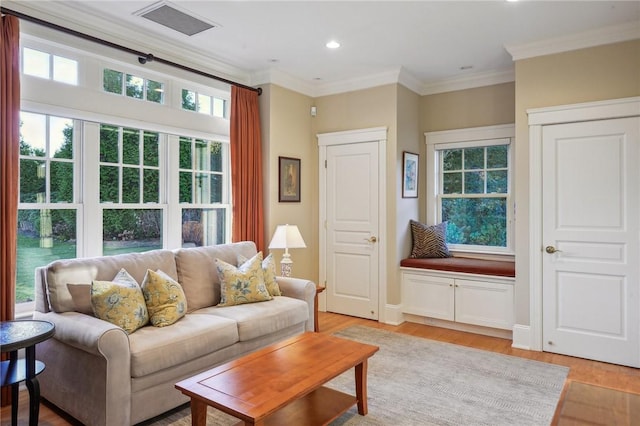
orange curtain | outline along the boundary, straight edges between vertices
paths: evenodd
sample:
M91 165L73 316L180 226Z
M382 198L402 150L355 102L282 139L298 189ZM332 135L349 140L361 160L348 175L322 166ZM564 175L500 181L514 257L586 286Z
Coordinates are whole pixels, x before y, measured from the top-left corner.
M260 121L258 99L258 93L248 89L232 86L231 95L230 135L231 157L231 168L233 212L232 241L254 241L259 251L264 249L263 184Z
M18 168L19 164L19 113L20 109L19 60L19 18L7 15L0 18L0 157L0 320L4 321L14 319L15 311L15 297L17 242ZM10 404L10 388L5 386L2 390L2 405Z

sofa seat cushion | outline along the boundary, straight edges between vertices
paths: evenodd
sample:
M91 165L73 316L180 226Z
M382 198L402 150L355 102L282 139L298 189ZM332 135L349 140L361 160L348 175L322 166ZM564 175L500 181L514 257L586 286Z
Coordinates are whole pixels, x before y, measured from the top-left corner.
M235 320L213 315L193 315L187 314L177 322L167 327L156 327L150 326L142 327L129 336L131 356L131 377L141 377L201 357L238 342L238 328Z
M207 314L231 319L237 322L239 341L247 341L282 330L286 328L306 321L309 316L307 303L301 300L282 296L276 296L270 301L232 306L218 306L200 309L193 315Z

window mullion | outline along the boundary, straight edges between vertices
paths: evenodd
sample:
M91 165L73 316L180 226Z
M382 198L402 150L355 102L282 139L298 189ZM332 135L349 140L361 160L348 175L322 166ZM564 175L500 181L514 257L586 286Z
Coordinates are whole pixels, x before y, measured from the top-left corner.
M138 172L139 180L138 184L139 188L139 197L138 201L142 204L145 204L144 195L144 164L143 159L144 155L143 151L144 147L143 138L144 140L144 131L140 130L138 132Z

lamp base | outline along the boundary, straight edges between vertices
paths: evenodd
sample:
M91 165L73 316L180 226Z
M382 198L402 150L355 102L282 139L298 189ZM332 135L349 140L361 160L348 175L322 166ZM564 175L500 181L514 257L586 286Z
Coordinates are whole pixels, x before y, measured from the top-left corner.
M293 263L288 252L285 252L281 261L281 276L286 277L290 277L291 275L292 269L292 265Z
M281 263L281 276L286 277L291 277L292 265L291 263Z

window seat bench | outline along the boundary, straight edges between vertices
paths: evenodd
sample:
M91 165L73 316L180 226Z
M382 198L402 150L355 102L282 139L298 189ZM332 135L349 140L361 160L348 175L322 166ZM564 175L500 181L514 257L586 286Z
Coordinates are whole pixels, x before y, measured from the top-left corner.
M399 265L403 267L415 268L456 272L505 277L515 277L515 261L503 261L467 258L461 257L450 257L448 258L422 258L418 259L412 258L403 259Z
M406 321L420 323L505 338L511 338L515 318L514 305L515 261L475 259L460 257L449 258L405 259L400 262L402 311Z

